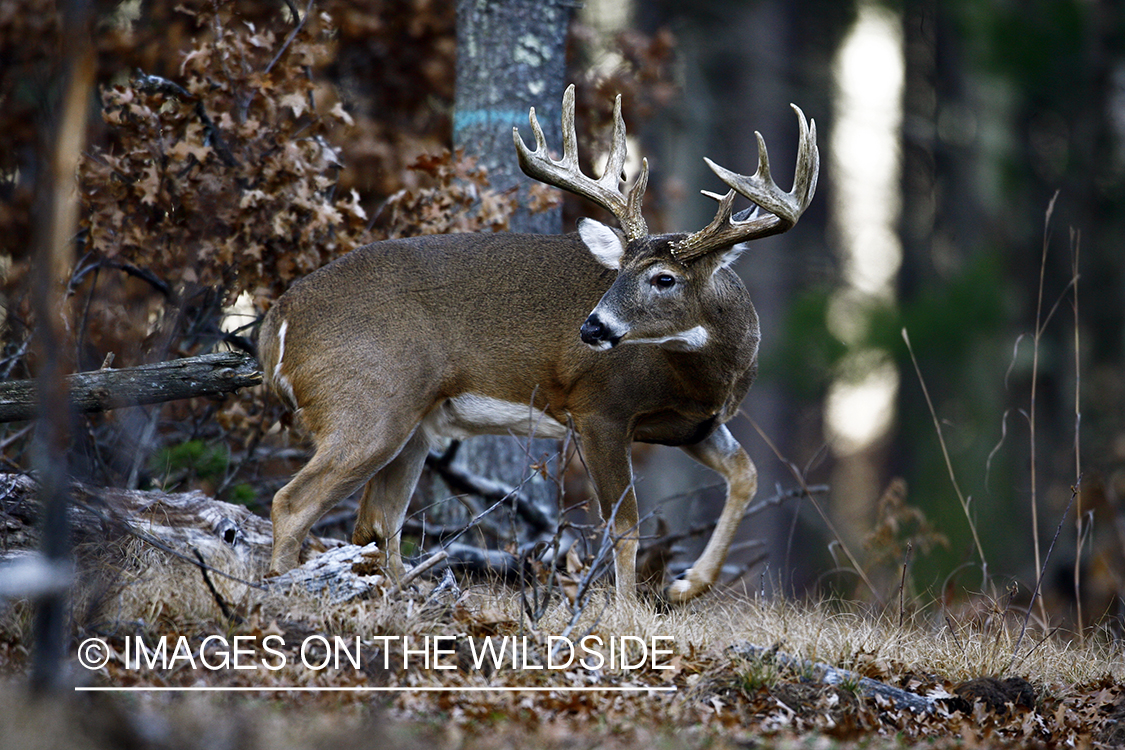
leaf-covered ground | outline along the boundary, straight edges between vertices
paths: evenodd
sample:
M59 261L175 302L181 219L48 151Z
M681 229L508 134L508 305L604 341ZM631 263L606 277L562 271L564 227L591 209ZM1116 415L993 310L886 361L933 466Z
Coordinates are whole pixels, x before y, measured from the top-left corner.
M392 747L477 748L518 747L973 747L1108 747L1125 743L1121 655L1109 645L1076 644L1058 637L1028 641L1012 660L1013 634L1008 628L987 630L968 621L953 640L917 621L907 625L818 605L766 604L716 595L690 611L660 612L648 604L627 608L599 598L574 628L565 599L533 625L519 613L518 595L479 586L444 598L416 589L396 601L367 601L335 606L301 595L255 601L234 620L193 621L157 602L154 620L103 622L75 633L71 678L81 687L262 688L245 692L91 692L67 690L37 700L25 690L29 646L12 622L28 623L27 608L11 610L0 658L6 678L0 703L1 747L179 748ZM928 710L913 710L896 700L871 695L865 678L906 691L931 703ZM78 647L90 637L105 643L107 662L95 670L80 667ZM612 642L624 645L630 669L599 664L593 669L593 652ZM567 667L541 670L547 659L558 668L567 661L563 635L570 645L591 637ZM846 670L829 685L813 660ZM136 662L140 642L148 648L148 664ZM745 645L755 639L773 647L751 652ZM165 652L155 651L164 635Z
M34 648L34 609L26 600L0 604L0 748L186 748L422 747L437 748L554 747L662 747L1125 746L1125 664L1119 642L1107 632L1081 637L1058 630L1044 631L1007 597L964 596L956 605L898 600L890 609L850 602L800 602L717 590L683 607L669 607L658 598L622 602L604 582L587 585L582 560L568 558L565 575L526 578L521 587L442 576L391 583L382 573L380 552L342 555L341 569L368 588L313 592L302 582L262 584L269 535L228 506L223 517L239 526L243 558L228 559L211 549L204 569L190 552L205 540L176 520L199 519L204 496L136 493L137 509L117 498L123 525L74 522L89 532L74 547L79 572L72 587L68 659L60 690L33 696L27 689ZM12 547L36 548L26 497L12 490L2 527ZM338 546L299 569L307 571L348 548ZM78 497L75 509L96 506Z

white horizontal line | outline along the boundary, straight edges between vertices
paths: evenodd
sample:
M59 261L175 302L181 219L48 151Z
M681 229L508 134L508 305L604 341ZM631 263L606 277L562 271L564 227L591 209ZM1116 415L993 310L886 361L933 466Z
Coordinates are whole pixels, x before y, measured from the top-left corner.
M443 686L248 686L76 686L73 690L83 692L645 692L649 693L676 692L677 686L655 687L606 686L602 687L523 687Z

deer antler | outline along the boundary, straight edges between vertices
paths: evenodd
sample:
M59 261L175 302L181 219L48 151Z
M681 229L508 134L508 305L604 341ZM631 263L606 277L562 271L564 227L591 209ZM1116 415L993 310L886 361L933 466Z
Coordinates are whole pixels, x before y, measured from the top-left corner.
M611 152L603 176L597 181L582 174L578 161L575 121L574 88L573 83L565 91L562 104L563 156L559 161L552 160L548 154L545 136L535 114L534 107L530 110L529 119L536 143L536 151L530 151L519 134L518 128L512 129L521 169L529 176L546 184L558 187L586 198L608 210L618 219L627 238L631 240L647 235L647 226L641 212L641 205L648 178L648 159L642 161L642 170L636 182L626 196L620 189L621 176L626 156L625 127L621 113L621 96L617 95L614 107L614 123Z
M812 199L816 188L819 164L815 122L807 122L803 113L796 105L791 105L799 118L800 135L793 191L785 192L778 187L771 177L768 153L763 137L756 132L759 154L759 165L755 174L749 177L735 173L705 159L708 165L722 181L733 189L724 196L704 192L719 201L719 208L715 217L708 226L674 243L672 247L673 254L678 260L686 261L731 245L784 232L794 226ZM732 205L736 190L769 213L760 216L756 211L744 219L741 215L732 217Z

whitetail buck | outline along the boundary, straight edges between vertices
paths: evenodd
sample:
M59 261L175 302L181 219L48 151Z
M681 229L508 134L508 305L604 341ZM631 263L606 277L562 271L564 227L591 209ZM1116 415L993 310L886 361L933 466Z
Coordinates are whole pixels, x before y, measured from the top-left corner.
M353 542L385 544L392 575L401 575L400 529L429 448L440 438L502 433L557 438L575 430L605 518L613 518L617 542L615 565L617 594L634 596L638 514L632 481L631 442L638 441L678 446L727 480L728 496L718 524L701 558L667 590L671 599L683 602L714 585L742 514L757 489L756 467L724 424L734 416L755 375L760 326L749 295L729 266L740 253L739 243L785 231L795 224L815 193L819 159L814 128L797 107L800 135L794 190L785 193L772 181L765 143L758 133L759 169L750 178L706 162L732 190L720 198L716 219L694 234L649 235L640 210L648 163L627 195L619 188L627 147L618 96L611 153L603 177L594 181L579 170L574 122L574 93L570 86L563 99L564 154L552 161L533 108L529 116L537 148L531 152L513 129L520 165L529 176L585 197L610 211L621 223L621 231L585 218L570 235L456 234L376 242L349 253L294 284L269 310L260 329L259 347L265 378L315 437L315 455L273 499L274 541L270 572L281 573L296 565L301 544L314 522L341 500L363 486ZM762 209L731 216L736 190Z

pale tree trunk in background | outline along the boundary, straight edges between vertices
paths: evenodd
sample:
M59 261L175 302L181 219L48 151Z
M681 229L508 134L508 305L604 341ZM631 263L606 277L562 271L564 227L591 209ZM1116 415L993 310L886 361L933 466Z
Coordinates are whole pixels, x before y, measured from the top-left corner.
M457 72L453 146L478 159L488 170L492 188L502 191L532 182L519 169L511 128L519 126L530 141L529 108L534 107L551 148L561 149L561 100L565 82L565 44L571 4L528 0L459 0L457 10ZM532 215L523 209L511 221L511 231L550 234L562 233L562 216L560 208Z
M476 158L487 168L492 188L502 191L532 184L519 169L512 137L512 126L519 126L530 137L527 112L534 106L549 143L561 148L561 100L565 82L565 42L572 4L537 0L459 0L457 7L457 37L458 53L453 146ZM554 483L536 474L528 465L558 453L556 441L536 440L529 447L526 439L509 437L481 437L465 442L456 459L472 472L513 485L523 484L523 493L553 518L556 513L556 489ZM523 208L511 220L511 231L558 235L562 230L561 208L532 215ZM494 325L518 327L520 321L494 321ZM552 460L550 471L558 466Z
M677 39L677 57L683 83L682 105L654 124L664 140L654 151L657 180L675 178L684 184L683 200L669 205L666 231L695 231L713 218L716 204L699 196L698 189L725 190L703 161L705 156L736 172L752 175L757 165L756 129L766 138L775 180L786 189L791 185L799 129L789 102L797 103L816 122L823 163L830 98L829 81L806 79L799 51L807 47L804 29L832 19L811 20L785 0L765 0L753 3L685 4L664 1L645 8L639 21L646 27L670 26ZM824 267L825 175L822 165L819 193L795 230L752 243L735 267L752 296L763 329L759 364L768 363L782 336L790 302L811 269ZM651 499L687 492L693 495L687 506L664 506L660 511L665 518L690 517L693 524L714 519L722 509L722 491L693 492L719 479L675 450L661 449L659 456L638 470L648 476L637 489ZM795 454L802 433L819 433L820 414L800 411L785 387L786 374L763 369L742 407L789 459L802 467L811 457ZM761 512L745 523L738 539L764 539L770 560L766 585L801 586L803 556L787 547L793 504ZM796 482L746 419L738 416L728 425L759 469L759 496L773 495L776 484L791 488ZM727 562L737 563L758 553L756 549L732 554ZM748 584L758 587L757 568Z

